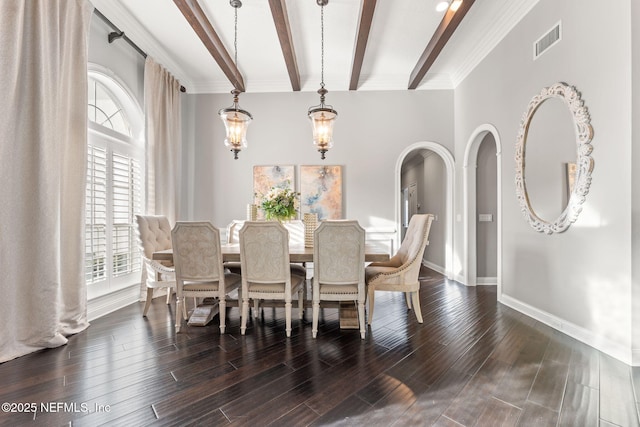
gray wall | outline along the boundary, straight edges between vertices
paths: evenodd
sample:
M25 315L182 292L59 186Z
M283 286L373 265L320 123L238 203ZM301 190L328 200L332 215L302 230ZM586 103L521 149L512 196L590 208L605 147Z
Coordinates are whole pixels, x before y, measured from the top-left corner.
M435 215L435 219L432 223L429 238L429 245L425 250L424 258L428 265L440 272L444 274L445 268L445 227L447 214L446 211L446 189L447 183L445 165L443 160L438 154L431 152L432 153L424 158L424 183L423 200L421 213L429 213Z
M480 144L477 155L476 182L476 209L477 213L476 217L477 277L482 278L497 278L497 171L496 146L494 137L489 132ZM492 221L486 221L480 222L478 218L482 214L492 214Z
M224 127L217 114L218 110L231 104L231 95L188 95L186 110L194 113L194 117L184 121L192 128L192 136L185 140L185 152L190 157L187 181L192 180L189 211L191 219L209 220L220 227L228 224L231 220L245 217L246 205L252 201L252 169L254 165L282 164L287 165L343 165L343 211L345 217L358 220L365 228L396 231L395 193L395 167L402 150L413 143L426 140L440 143L451 150L453 146L453 91L389 91L385 92L330 92L326 99L339 113L334 133L334 148L327 153L327 159L323 161L313 145L307 111L309 106L318 104L318 96L314 93L243 93L240 98L241 107L251 112L254 118L248 132L248 149L239 153L239 160L233 160L232 154L224 146Z
M551 324L620 357L628 359L631 334L631 175L631 37L630 0L619 1L603 13L602 2L591 0L541 0L532 10L455 91L455 158L462 158L468 139L479 125L490 123L498 129L502 142L502 212L503 278L501 300L534 313ZM593 140L595 167L591 188L582 212L576 223L566 232L549 236L535 232L524 220L515 197L514 170L515 141L521 117L530 99L544 87L562 80L579 88L590 111L595 135ZM532 58L532 43L555 25L561 19L563 26L563 40L535 62ZM456 256L462 258L462 235L456 231ZM462 193L456 191L456 209L461 215ZM455 181L462 182L462 168L458 161Z
M420 154L404 164L402 168L402 188L407 187L412 182L417 182L419 213L435 215L436 219L431 226L429 237L429 245L425 250L423 259L429 267L444 274L445 268L445 243L446 203L446 174L444 162L439 155L430 150L419 149Z
M145 58L136 51L123 39L116 40L112 43L108 43L108 34L113 30L100 18L93 14L91 22L88 52L88 60L92 63L98 64L112 71L125 84L135 97L141 108L144 108L144 68Z

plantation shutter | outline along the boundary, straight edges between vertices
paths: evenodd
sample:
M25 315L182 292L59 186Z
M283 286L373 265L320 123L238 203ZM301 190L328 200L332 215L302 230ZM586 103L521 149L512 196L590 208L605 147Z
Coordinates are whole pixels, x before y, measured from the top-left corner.
M87 183L86 188L85 235L85 275L87 284L106 279L107 238L106 234L107 220L107 150L89 144L88 151Z

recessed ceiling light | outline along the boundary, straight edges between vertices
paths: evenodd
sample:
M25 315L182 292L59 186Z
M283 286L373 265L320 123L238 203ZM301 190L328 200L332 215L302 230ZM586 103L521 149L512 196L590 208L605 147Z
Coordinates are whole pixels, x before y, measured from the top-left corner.
M436 7L436 11L441 12L446 10L449 6L449 1L441 1L437 3Z

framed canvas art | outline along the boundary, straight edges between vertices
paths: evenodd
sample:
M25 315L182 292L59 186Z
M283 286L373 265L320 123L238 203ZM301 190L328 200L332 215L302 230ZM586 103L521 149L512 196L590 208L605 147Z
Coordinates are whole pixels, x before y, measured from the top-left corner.
M342 166L308 165L301 165L300 171L301 214L310 213L316 213L318 216L318 220L333 219L342 219Z
M253 167L253 182L254 202L258 207L258 219L263 219L264 215L260 207L262 198L267 194L272 187L281 188L289 188L295 191L295 167L292 165L258 165Z

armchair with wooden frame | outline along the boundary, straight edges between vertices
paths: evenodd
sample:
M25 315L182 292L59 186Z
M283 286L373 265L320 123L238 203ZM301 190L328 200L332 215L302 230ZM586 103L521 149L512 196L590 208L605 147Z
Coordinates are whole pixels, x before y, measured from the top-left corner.
M419 298L419 292L420 284L418 278L424 252L429 242L428 237L434 216L430 214L415 214L411 218L405 237L398 251L389 261L373 263L366 267L365 272L368 294L368 323L371 324L373 319L375 291L387 291L404 292L408 308L413 308L418 322L423 324Z

